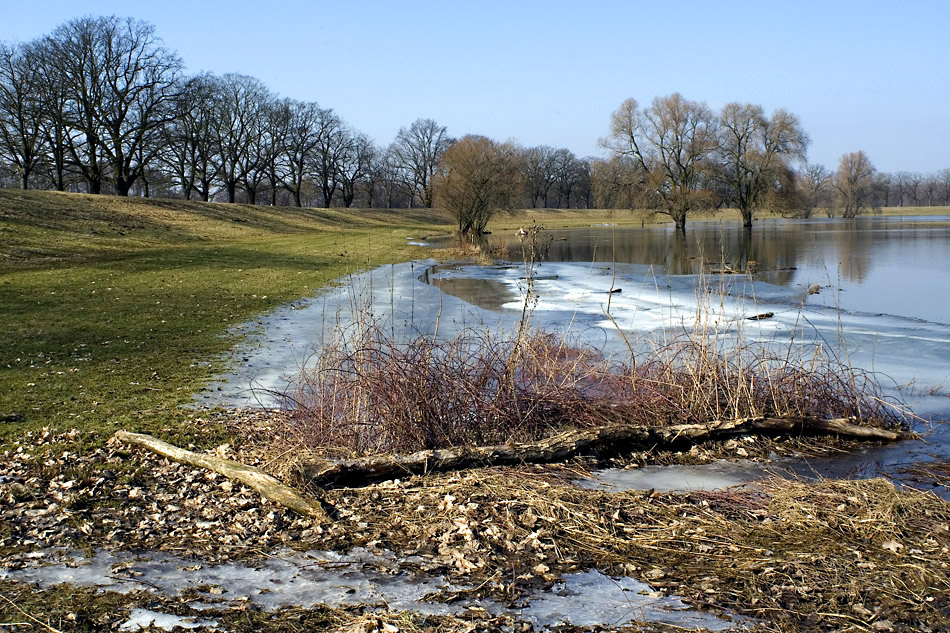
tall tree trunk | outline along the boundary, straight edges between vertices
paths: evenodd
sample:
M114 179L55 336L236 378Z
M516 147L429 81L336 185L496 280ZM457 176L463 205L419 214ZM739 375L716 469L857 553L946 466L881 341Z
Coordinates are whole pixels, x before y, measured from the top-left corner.
M753 223L753 218L752 209L745 205L741 205L740 210L743 221L743 227L747 228L751 228Z

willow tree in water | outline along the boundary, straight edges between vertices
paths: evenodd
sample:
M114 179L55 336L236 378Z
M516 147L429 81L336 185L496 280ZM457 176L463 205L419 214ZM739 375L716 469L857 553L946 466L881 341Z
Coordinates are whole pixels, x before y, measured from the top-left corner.
M721 111L718 126L720 163L719 177L731 201L741 213L745 227L752 227L753 213L769 200L774 202L796 198L794 188L796 180L790 176L792 162L804 162L806 150L809 140L795 115L780 109L767 118L761 106L750 104L729 103Z
M705 187L711 172L718 145L716 133L716 119L705 103L687 100L678 93L655 98L649 108L641 109L635 99L627 99L611 116L610 135L601 143L615 155L631 158L645 175L645 187L658 200L661 211L672 217L678 230L684 230L686 218L690 210L708 205L710 195Z

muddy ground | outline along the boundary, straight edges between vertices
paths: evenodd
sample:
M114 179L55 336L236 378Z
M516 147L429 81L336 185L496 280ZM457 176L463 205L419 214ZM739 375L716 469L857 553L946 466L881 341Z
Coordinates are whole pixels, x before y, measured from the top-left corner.
M136 630L129 616L139 610L183 616L178 626L235 631L528 631L535 625L520 616L527 601L555 589L566 575L597 570L614 578L629 577L648 583L651 596L678 596L692 609L714 615L723 625L762 631L950 631L950 505L933 494L898 488L884 479L806 482L771 479L720 492L660 493L648 489L613 493L579 488L574 481L597 464L581 461L548 467L492 468L386 482L364 488L327 491L324 499L334 521L322 524L301 518L216 474L183 466L107 439L37 431L7 449L0 470L0 630ZM292 551L353 552L379 553L374 572L415 579L442 578L443 586L425 601L450 607L445 614L393 609L380 602L334 606L286 605L272 611L223 587L199 587L176 593L161 591L127 564L115 564L111 575L125 584L102 588L24 582L21 570L60 563L65 550L78 561L97 552L161 553L205 567L241 560L249 569ZM274 445L269 414L240 411L196 411L187 422L199 447L258 466L293 484L293 460ZM652 463L701 463L721 458L767 460L769 456L826 453L850 448L841 442L784 438L698 446L686 453L633 454L611 465L634 466ZM676 625L635 620L619 626L563 627L558 630L683 630ZM214 446L223 426L240 432L235 442ZM947 465L935 464L918 477L946 478Z

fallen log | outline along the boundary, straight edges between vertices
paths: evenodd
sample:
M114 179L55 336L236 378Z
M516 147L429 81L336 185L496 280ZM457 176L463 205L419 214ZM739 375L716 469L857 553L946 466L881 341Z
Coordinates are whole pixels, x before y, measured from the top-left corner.
M425 450L403 456L385 455L343 460L315 460L302 462L298 467L301 478L309 486L351 486L412 475L477 467L526 463L551 463L582 455L605 457L635 450L674 449L708 440L721 440L750 434L777 435L793 433L804 435L824 434L863 440L894 441L903 437L902 432L857 424L855 419L780 418L762 417L710 422L706 424L692 424L655 427L627 425L615 425L570 430L535 442L477 447L459 447Z
M140 446L174 461L192 466L211 470L231 479L242 483L253 489L267 499L282 505L299 514L321 521L330 521L320 502L305 498L296 491L260 469L232 460L186 450L160 440L152 436L119 430L115 435L120 441Z

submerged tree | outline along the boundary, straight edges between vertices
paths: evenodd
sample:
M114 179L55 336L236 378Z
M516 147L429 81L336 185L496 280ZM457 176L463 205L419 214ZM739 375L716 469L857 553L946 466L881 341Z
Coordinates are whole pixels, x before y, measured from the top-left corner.
M754 213L767 200L784 208L795 200L795 179L788 177L792 161L804 161L808 139L796 116L784 110L777 110L769 119L759 105L730 103L723 108L718 122L720 166L719 175L731 201L741 212L744 226L751 227Z
M874 178L875 170L868 157L863 151L843 154L833 181L835 191L834 204L841 212L843 218L852 218L872 208L872 197L874 186Z
M463 235L476 235L482 233L494 211L508 206L519 188L518 150L512 143L498 143L483 136L469 135L456 142L445 151L440 162L440 172L433 181L436 202L457 217L459 233Z
M637 164L646 176L648 186L661 202L661 211L672 217L677 229L684 230L686 217L690 210L707 205L709 196L704 187L712 164L711 159L718 146L716 135L716 120L705 103L687 100L677 93L664 97L656 97L649 108L641 110L635 99L626 99L612 116L609 137L601 142L615 155L629 157Z

